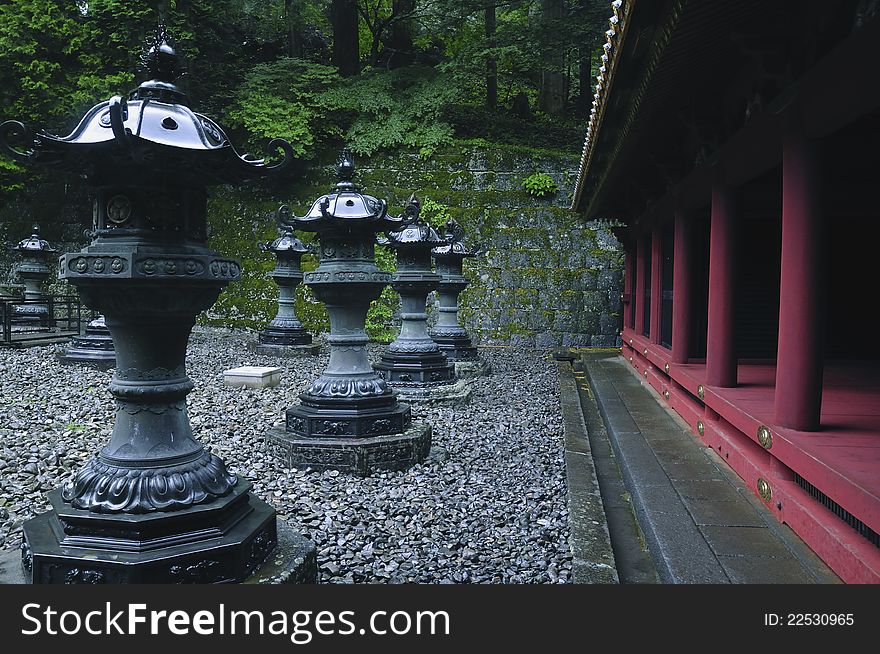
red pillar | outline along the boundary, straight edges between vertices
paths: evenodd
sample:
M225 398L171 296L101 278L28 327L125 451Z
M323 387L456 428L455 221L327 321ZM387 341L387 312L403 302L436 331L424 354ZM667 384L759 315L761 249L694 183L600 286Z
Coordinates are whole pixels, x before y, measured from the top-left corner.
M676 208L674 220L673 273L672 351L672 363L687 363L689 353L690 331L690 308L691 292L690 269L690 232L684 212L681 208Z
M706 384L710 386L731 387L737 384L737 363L734 339L735 269L736 245L735 241L736 223L732 191L725 185L715 181L712 190L710 232L710 251L706 373Z
M661 336L662 281L662 249L661 230L659 226L654 226L652 231L651 284L650 323L649 327L650 339L651 343L659 343Z
M623 304L623 327L627 328L631 326L634 307L633 299L634 277L635 273L634 271L635 255L632 247L627 247L625 251L624 297L625 301Z
M645 276L644 272L645 266L645 254L644 239L637 236L636 245L635 288L635 294L633 298L635 314L635 325L634 330L637 334L641 334L643 330L644 318L644 310Z
M780 426L810 432L819 429L824 361L824 299L822 265L822 213L818 188L821 183L817 170L816 151L799 130L792 130L787 134L783 149L783 164L782 235L779 324L775 398L775 419Z

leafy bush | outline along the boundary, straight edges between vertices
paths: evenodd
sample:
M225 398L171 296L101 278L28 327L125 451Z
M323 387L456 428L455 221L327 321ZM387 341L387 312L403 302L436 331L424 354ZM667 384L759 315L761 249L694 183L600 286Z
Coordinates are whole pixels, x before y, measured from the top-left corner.
M558 186L554 179L549 175L545 173L538 173L536 172L524 179L522 183L522 188L530 195L539 198L555 194L558 190Z
M442 109L458 97L458 92L449 82L449 78L428 67L412 67L390 70L368 69L358 76L342 79L335 68L298 59L285 58L255 66L237 94L226 116L232 126L245 130L250 137L249 146L254 148L271 138L280 137L290 141L296 158L313 159L319 149L336 146L343 140L354 153L369 156L378 151L402 146L417 147L423 156L430 156L438 147L452 142L453 130L441 117Z
M339 117L333 115L334 109L325 99L324 91L339 83L340 78L335 68L298 59L282 58L270 63L257 64L237 93L227 116L232 126L245 129L251 138L248 146L256 148L258 143L273 138L284 138L290 143L297 158L310 159L314 157L317 145L322 141L338 138L342 133Z
M421 210L420 217L436 228L442 228L452 216L448 205L435 201L428 197L421 200Z
M348 126L344 137L354 153L369 156L380 150L403 146L418 147L422 156L430 156L440 145L452 144L453 128L440 117L444 107L455 100L459 94L450 77L424 65L391 70L366 69L360 76L350 78L328 90L324 97L329 106L344 113L343 123Z
M397 331L393 323L394 316L399 304L399 296L390 286L386 286L378 299L372 302L367 313L365 328L367 335L373 340L385 343L391 342L397 336ZM387 247L376 247L375 252L376 264L379 269L388 272L393 272L396 268L396 259L394 253Z

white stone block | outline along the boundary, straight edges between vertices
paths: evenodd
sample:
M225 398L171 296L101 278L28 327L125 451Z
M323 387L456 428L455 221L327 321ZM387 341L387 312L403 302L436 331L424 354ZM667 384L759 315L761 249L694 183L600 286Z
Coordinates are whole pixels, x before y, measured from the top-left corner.
M227 385L233 386L253 388L264 388L276 386L280 383L282 372L282 368L276 367L242 366L237 368L229 369L224 372L224 380Z

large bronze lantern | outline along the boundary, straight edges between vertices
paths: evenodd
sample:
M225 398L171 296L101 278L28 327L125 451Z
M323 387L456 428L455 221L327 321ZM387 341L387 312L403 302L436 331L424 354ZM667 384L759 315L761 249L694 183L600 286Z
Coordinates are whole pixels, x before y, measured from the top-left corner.
M375 264L374 246L376 233L398 230L409 224L409 216L393 217L388 215L385 201L362 194L353 181L355 169L351 155L345 152L337 164L338 183L331 192L318 198L304 217L293 216L286 205L279 210L279 220L293 229L317 232L320 242L320 264L316 270L305 273L304 282L319 300L325 303L330 317L330 359L326 370L299 397L301 403L286 410L284 427L272 428L267 435L271 448L291 466L338 470L363 475L382 469L400 470L424 460L430 451L431 426L412 422L410 405L398 401L397 394L373 369L368 359L365 320L370 304L391 281L391 274L379 270Z
M401 329L397 338L387 347L374 367L379 373L407 402L420 402L458 404L466 402L470 395L470 387L466 382L456 380L454 365L427 332L426 300L429 293L437 289L442 277L433 271L431 259L432 248L442 245L444 241L432 226L418 217L420 204L412 195L409 206L416 217L405 229L389 234L382 244L394 250L398 269L392 276L392 286L401 297Z
M239 155L216 122L191 110L177 80L178 56L161 26L144 59L150 77L125 99L118 96L92 107L70 135L33 134L18 122L0 125L0 147L21 161L84 174L93 194L93 241L83 250L60 257L60 276L76 287L86 305L104 315L115 345L117 366L109 388L118 408L110 442L68 482L48 495L53 509L23 524L22 560L27 579L36 583L130 583L240 582L250 578L276 549L280 532L274 509L251 493L251 483L229 471L224 462L193 437L185 400L193 385L184 368L187 343L198 314L213 305L224 286L240 278L239 264L207 248L207 186L214 184L242 184L284 166L290 150L285 141L273 141L269 147L285 152L276 164ZM316 575L314 545L295 535L287 580L312 581Z

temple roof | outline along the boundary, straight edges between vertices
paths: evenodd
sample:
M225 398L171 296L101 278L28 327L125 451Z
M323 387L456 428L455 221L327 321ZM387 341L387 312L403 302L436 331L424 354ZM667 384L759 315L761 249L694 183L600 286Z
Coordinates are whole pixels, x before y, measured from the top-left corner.
M720 151L736 133L767 120L765 140L781 129L777 117L800 90L801 77L870 19L860 19L855 3L829 3L818 0L770 3L759 0L724 2L717 0L615 0L594 91L594 98L571 207L592 217L631 221L653 203L672 192L682 180L697 171L712 169L717 163ZM810 117L809 129L818 134L832 126L820 126L821 117ZM821 108L834 96L827 94Z

